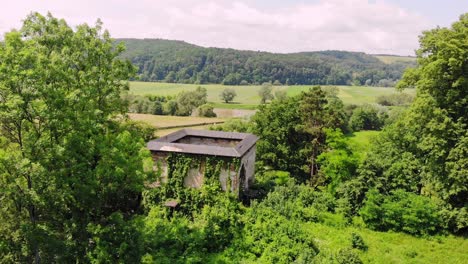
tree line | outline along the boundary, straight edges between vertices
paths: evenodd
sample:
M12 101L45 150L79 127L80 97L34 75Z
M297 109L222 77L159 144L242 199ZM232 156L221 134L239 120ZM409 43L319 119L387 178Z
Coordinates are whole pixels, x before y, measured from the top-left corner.
M124 43L128 49L119 56L125 59L129 59L138 68L138 79L142 81L161 81L173 83L190 83L194 84L219 83L230 85L262 84L268 82L273 84L294 85L345 85L392 86L401 78L403 72L406 68L415 66L415 62L407 62L401 61L390 64L385 64L375 57L364 53L340 51L327 51L284 54L216 48L205 48L183 42L159 39L117 39L115 43Z

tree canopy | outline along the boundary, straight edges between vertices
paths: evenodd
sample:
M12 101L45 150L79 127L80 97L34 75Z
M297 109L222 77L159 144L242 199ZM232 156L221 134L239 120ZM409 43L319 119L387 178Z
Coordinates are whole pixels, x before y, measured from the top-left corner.
M34 12L26 18L21 30L8 32L0 46L0 220L0 258L7 262L47 263L56 262L84 262L104 253L100 248L103 243L110 243L130 258L133 249L120 244L123 240L113 241L104 234L107 225L113 225L113 234L124 235L123 224L136 209L146 175L143 164L147 156L139 132L128 130L118 122L126 112L125 104L120 95L121 91L128 88L126 81L133 75L134 71L132 64L116 59L123 47L114 46L108 32L102 30L102 24L98 21L95 26L81 25L74 30L63 20L56 19L51 15L43 16ZM108 260L117 257L109 254Z
M400 79L404 69L414 66L414 62L397 62L389 64L385 64L374 56L357 52L335 51L308 52L284 54L216 48L205 48L180 41L176 41L157 39L120 39L116 41L126 43L127 49L120 57L131 60L138 68L139 79L143 81L159 81L202 84L207 83L221 83L229 85L261 84L266 83L292 85L296 84L323 85L360 85L391 86Z
M430 197L443 203L445 207L445 220L452 231L463 232L468 228L468 152L467 138L468 134L468 63L466 59L468 54L468 14L464 14L449 28L439 28L424 32L420 38L420 48L417 52L418 56L418 67L406 72L399 87L415 86L418 90L416 98L410 108L392 125L387 128L376 143L368 159L361 168L360 177L356 182L367 182L364 191L368 188L376 188L384 194L400 189Z

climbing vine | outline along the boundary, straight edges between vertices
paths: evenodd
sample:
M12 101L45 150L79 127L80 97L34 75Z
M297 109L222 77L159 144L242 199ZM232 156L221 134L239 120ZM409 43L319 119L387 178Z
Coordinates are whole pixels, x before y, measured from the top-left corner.
M239 172L240 164L240 159L236 158L218 157L213 157L198 155L182 154L178 153L176 154L171 154L166 158L167 168L167 183L162 182L162 166L160 161L156 162L156 174L161 182L161 186L144 192L143 199L145 207L149 208L153 205L160 205L170 200L176 200L179 205L179 211L189 214L200 210L205 205L215 204L220 195L228 196L235 199L235 195L231 194L231 188L232 184L230 175L227 176L226 183L226 192L223 192L220 180L220 176L223 170ZM191 169L196 169L203 174L203 182L200 188L190 188L185 186L184 182Z

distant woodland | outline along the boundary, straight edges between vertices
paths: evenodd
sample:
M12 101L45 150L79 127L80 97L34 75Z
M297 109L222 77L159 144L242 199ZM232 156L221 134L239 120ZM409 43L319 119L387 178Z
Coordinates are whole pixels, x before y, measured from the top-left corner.
M401 77L403 72L406 68L416 66L416 62L411 60L398 60L386 64L374 56L359 52L333 51L306 52L285 54L217 48L206 48L180 41L157 39L117 39L115 43L124 42L127 49L119 57L129 59L138 69L138 79L142 81L160 81L178 83L193 83L197 84L216 83L231 85L261 84L266 83L292 85L296 84L309 85L348 85L393 86Z

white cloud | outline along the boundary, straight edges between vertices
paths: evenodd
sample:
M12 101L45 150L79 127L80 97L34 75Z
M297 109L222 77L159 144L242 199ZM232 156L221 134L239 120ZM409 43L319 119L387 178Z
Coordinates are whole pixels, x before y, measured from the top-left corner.
M162 0L140 0L94 1L90 0L74 1L47 0L43 1L19 0L5 6L0 11L0 31L5 31L21 25L20 21L31 11L45 12L50 11L57 17L63 17L72 25L85 22L93 23L100 17L113 37L160 38L178 39L205 46L227 47L240 49L261 50L277 52L290 52L337 49L341 50L362 51L370 53L388 53L406 55L411 55L418 46L417 38L421 31L430 27L428 21L422 16L408 12L397 6L389 4L384 1L344 0L319 1L315 3L286 6L268 10L254 5L246 0L229 1L225 0L180 0L176 1Z

